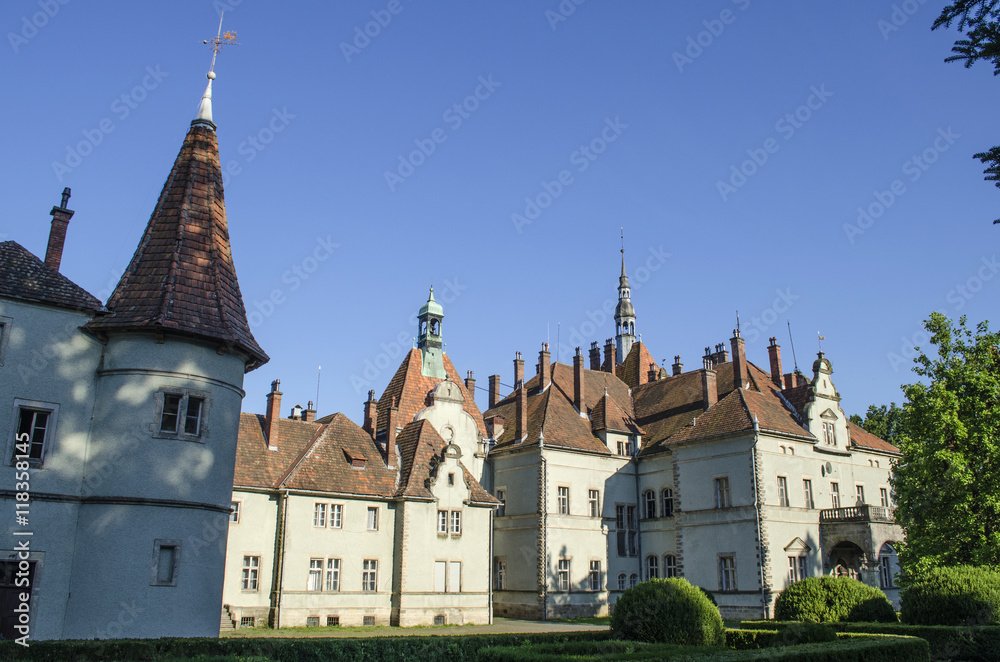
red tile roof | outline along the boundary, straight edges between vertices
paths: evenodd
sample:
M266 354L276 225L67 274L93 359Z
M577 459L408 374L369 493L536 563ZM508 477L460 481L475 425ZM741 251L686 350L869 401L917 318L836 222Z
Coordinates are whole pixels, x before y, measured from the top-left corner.
M652 364L654 370L658 373L659 367L642 341L634 342L630 351L621 365L616 368L616 375L632 389L649 382L649 372Z
M884 452L896 453L900 453L899 449L890 443L880 438L861 427L855 425L848 421L847 424L849 432L851 445L861 448L871 449Z
M424 419L407 424L397 438L402 465L397 496L424 499L434 499L430 485L448 445L440 436L432 424ZM500 502L487 492L460 461L459 463L463 470L463 478L470 491L471 500L478 503L499 504Z
M14 241L0 242L0 296L32 302L85 311L103 311L104 307L99 300Z
M267 362L268 357L256 342L249 327L231 253L216 135L213 129L203 124L192 124L133 257L107 304L112 314L92 320L87 327L97 333L112 329L154 329L175 332L216 341L239 350L248 356L246 370L251 370Z

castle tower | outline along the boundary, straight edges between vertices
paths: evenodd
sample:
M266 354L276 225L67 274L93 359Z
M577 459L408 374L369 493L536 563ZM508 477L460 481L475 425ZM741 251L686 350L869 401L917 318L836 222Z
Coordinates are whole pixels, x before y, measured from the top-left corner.
M630 297L630 289L624 261L624 247L621 251L622 257L621 272L618 289L619 300L615 311L616 333L616 364L622 364L628 355L635 340L635 312Z
M422 372L424 376L442 379L447 377L442 357L443 351L442 333L443 307L434 298L433 288L431 286L428 301L418 310L418 337L417 346L422 352Z

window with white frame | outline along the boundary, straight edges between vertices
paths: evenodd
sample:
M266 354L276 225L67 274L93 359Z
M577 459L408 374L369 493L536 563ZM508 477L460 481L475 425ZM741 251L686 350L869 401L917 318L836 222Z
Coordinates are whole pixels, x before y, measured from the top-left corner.
M152 567L151 586L176 586L181 552L181 541L176 539L155 539L154 544L154 549Z
M788 556L788 574L789 584L804 579L808 576L806 571L807 563L807 557L803 555L804 556Z
M625 573L620 573L617 578L618 582L618 590L626 590L627 586L627 577Z
M889 496L887 488L880 488L880 502L882 507L886 508L890 508L890 503Z
M241 503L240 501L231 501L230 523L239 523L240 519L240 515Z
M569 591L570 585L570 559L559 559L557 572L558 590L563 591Z
M53 442L58 405L19 399L15 399L15 419L18 425L15 429L14 446L10 462L12 466L19 460L28 462L34 465L40 465L49 447Z
M307 582L307 591L322 591L322 584L324 565L324 558L310 558L309 571Z
M664 488L661 492L661 512L663 517L672 517L674 513L674 501L672 489L668 488Z
M159 416L158 427L155 436L160 437L174 437L188 439L197 439L203 436L208 400L207 392L187 390L164 390L157 393L157 407Z
M258 579L260 556L243 556L241 583L241 589L244 591L258 591Z
M865 498L864 486L860 484L856 485L857 502L856 500L857 505L861 505L866 503Z
M778 505L784 507L788 507L789 505L788 489L787 484L787 478L783 476L777 477L778 495Z
M714 485L715 507L718 509L731 507L731 501L729 480L728 476L723 476L714 478Z
M498 591L504 590L506 583L506 561L505 557L494 557L494 589Z
M840 497L839 482L831 482L831 507L835 509L840 508Z
M652 519L656 517L656 504L655 493L651 490L645 490L642 495L643 515L643 519Z
M461 511L451 511L451 525L450 532L452 536L459 536L462 532L462 515Z
M505 516L506 502L506 489L496 489L496 498L500 503L496 511L496 516L501 517Z
M597 591L601 590L601 560L591 560L588 579L589 579L589 586L591 591Z
M589 513L591 517L600 517L600 494L599 490L591 489L588 492L588 503Z
M373 531L377 531L379 526L379 507L367 507L367 529Z
M639 581L639 578L637 573L632 573L629 577L629 587L636 587Z
M805 508L810 509L815 508L812 484L811 479L803 479L802 483L803 487L804 500Z
M666 555L664 558L664 576L667 578L672 578L677 576L677 570L676 557L673 555Z
M313 527L326 527L327 515L327 504L318 502L314 504L314 508Z
M362 591L367 592L373 592L377 591L377 580L378 560L366 559L363 562L362 585Z
M327 559L325 590L328 591L340 591L340 582L341 560L334 558Z
M461 561L449 561L448 580L448 593L457 593L461 592L461 575L462 565Z
M448 510L438 510L437 517L437 533L440 535L447 535L448 531Z
M329 526L332 528L342 528L343 516L343 504L330 504L330 509Z
M565 486L559 486L557 489L557 500L558 514L563 515L569 515L569 488Z
M837 442L835 428L835 424L832 422L823 421L823 427L824 441L829 445L836 446Z
M651 579L655 579L659 577L659 568L658 557L654 555L647 556L646 569L646 576L647 580Z
M719 557L719 569L720 591L737 591L737 579L735 563L735 556L726 555Z
M633 505L616 505L616 531L618 556L637 556L637 544L636 507Z

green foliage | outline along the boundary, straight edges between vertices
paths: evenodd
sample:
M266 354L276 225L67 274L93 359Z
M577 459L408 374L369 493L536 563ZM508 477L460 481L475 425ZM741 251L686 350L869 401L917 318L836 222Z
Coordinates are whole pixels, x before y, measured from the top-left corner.
M809 578L793 583L780 594L775 604L775 618L782 621L800 621L823 622L856 621L897 622L896 615L882 590L868 586L857 580L845 577L822 576Z
M822 643L836 640L837 635L834 629L827 625L814 622L803 622L793 624L779 631L779 635L772 641L771 646L788 646L809 643Z
M931 357L922 352L915 360L914 372L928 381L904 386L905 398L902 432L898 445L903 456L894 471L892 482L896 501L895 519L906 530L906 540L898 552L905 575L918 576L931 567L961 565L1000 566L1000 351L1000 333L990 333L987 321L979 324L974 335L967 327L964 315L956 328L946 316L936 312L924 324L938 350Z
M903 410L893 402L888 406L884 405L877 406L873 404L869 406L864 419L856 414L850 416L851 422L880 438L895 445L899 436L901 427Z
M903 591L901 616L904 623L924 625L1000 625L1000 572L985 567L959 566L944 568L934 568L913 579Z
M704 588L699 586L698 588L708 599L712 604L717 607L717 602L714 596L711 592Z
M718 609L709 600L700 589L681 578L648 580L624 591L616 602L611 621L611 628L617 638L645 642L696 645L718 645L724 643L725 633L723 622Z

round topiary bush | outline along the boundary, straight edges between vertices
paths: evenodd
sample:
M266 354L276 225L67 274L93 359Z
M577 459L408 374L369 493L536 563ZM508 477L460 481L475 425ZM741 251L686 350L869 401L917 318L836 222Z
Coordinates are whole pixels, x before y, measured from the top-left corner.
M905 623L919 625L943 625L954 626L977 625L1000 625L1000 572L986 567L966 566L957 566L931 569L917 577L902 591L901 619Z
M808 622L797 623L781 628L771 644L772 647L791 646L809 643L826 643L837 639L836 633L832 627L820 623Z
M854 579L843 577L823 576L809 578L793 583L780 594L775 604L775 616L776 620L826 622L850 621L857 622L896 622L897 618L891 604L882 591Z
M617 638L645 642L696 645L720 645L725 643L725 630L719 610L708 599L701 590L682 578L648 580L624 591L615 605L611 619L611 628Z

